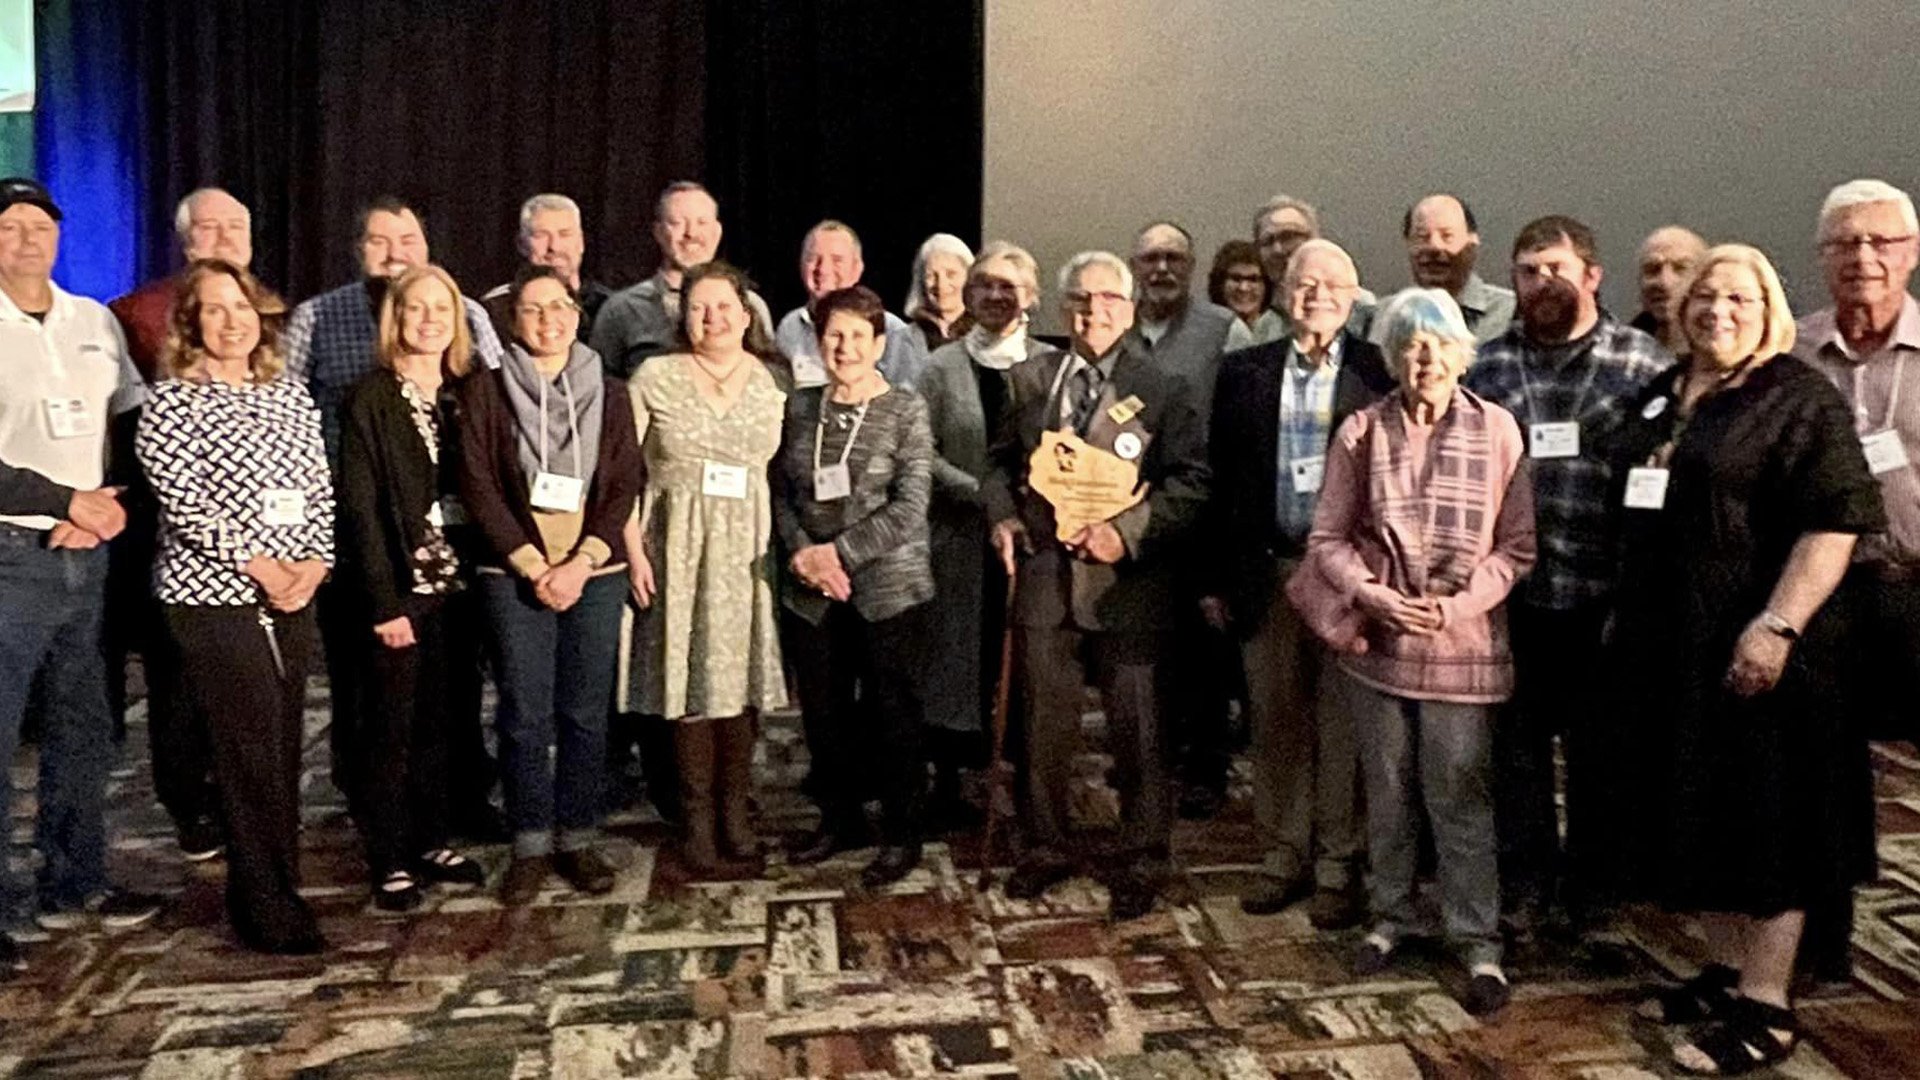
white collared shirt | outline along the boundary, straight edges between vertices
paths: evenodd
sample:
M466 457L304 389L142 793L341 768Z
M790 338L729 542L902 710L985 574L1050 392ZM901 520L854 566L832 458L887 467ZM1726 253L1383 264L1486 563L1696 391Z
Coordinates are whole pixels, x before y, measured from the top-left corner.
M131 360L121 328L105 306L50 284L54 300L43 322L24 312L4 292L0 292L0 459L12 467L30 469L75 490L93 490L104 483L109 419L142 405L146 388ZM72 399L83 402L97 434L71 438L54 438L47 401ZM57 523L51 517L0 515L0 522L43 530Z

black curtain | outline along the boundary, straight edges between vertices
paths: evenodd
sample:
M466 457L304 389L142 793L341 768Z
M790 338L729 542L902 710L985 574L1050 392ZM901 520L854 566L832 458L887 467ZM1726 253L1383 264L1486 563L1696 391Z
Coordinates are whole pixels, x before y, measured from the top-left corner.
M982 162L983 0L936 0L928 3L816 0L720 0L710 6L706 134L709 183L722 200L728 257L752 269L776 315L804 299L796 268L804 231L823 217L844 220L862 237L867 283L896 310L904 300L912 255L932 232L949 231L977 246L981 224Z
M673 179L702 178L722 201L726 256L754 272L777 311L798 301L797 253L803 231L822 216L845 219L863 235L869 283L897 307L913 251L928 233L945 230L979 240L981 161L982 0L927 5L819 0L339 0L285 5L246 0L110 0L127 27L142 137L136 168L142 200L138 250L142 279L167 272L176 258L171 219L175 200L198 185L226 186L254 209L257 272L295 301L355 275L352 231L357 207L376 194L398 193L424 208L433 256L475 293L507 278L515 265L516 207L534 191L566 192L582 204L588 240L587 272L618 286L650 273L658 259L650 234L653 199Z
M353 228L358 207L378 194L399 194L424 209L433 257L474 293L508 278L515 265L516 208L535 191L561 191L581 203L588 239L587 272L615 283L634 280L655 261L649 227L652 198L668 181L702 174L705 70L704 5L700 0L576 0L570 3L390 0L329 0L322 4L262 4L249 0L142 0L130 6L140 28L138 55L148 137L144 173L148 221L142 276L163 272L172 263L171 211L177 197L203 183L228 187L254 209L258 273L297 300L355 275Z

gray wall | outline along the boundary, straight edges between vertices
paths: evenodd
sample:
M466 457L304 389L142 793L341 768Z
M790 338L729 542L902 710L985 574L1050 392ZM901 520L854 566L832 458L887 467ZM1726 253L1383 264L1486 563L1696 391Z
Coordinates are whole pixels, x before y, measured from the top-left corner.
M1636 311L1633 258L1640 237L1665 222L1684 222L1713 240L1744 239L1773 255L1798 309L1823 301L1810 238L1820 198L1837 181L1875 175L1910 190L1920 183L1920 6L1916 0L1539 0L1533 3L1360 0L986 0L984 233L1028 245L1047 270L1046 328L1056 326L1050 274L1073 251L1100 245L1123 251L1140 224L1171 216L1196 233L1203 271L1219 242L1248 233L1252 210L1278 191L1316 203L1328 234L1355 254L1364 283L1382 294L1407 283L1398 221L1409 200L1436 188L1466 195L1481 219L1483 273L1503 283L1513 231L1539 213L1568 212L1595 227L1609 272L1605 297L1624 316Z

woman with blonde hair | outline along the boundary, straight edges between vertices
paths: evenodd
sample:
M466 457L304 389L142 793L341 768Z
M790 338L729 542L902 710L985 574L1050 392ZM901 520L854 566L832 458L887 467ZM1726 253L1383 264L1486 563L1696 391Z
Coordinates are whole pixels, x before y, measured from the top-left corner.
M448 847L449 730L455 701L467 697L452 680L477 676L475 665L453 663L449 645L471 637L472 612L463 613L467 582L463 571L467 522L458 502L457 438L452 388L472 367L472 351L460 291L446 270L431 264L407 270L388 287L381 307L375 357L377 366L350 389L343 405L339 489L340 582L364 609L367 680L359 775L362 779L360 830L365 842L377 908L407 911L420 905L422 883L478 885L485 879L479 865Z
M227 906L235 932L252 949L307 954L324 946L313 914L298 893L299 778L306 680L314 659L316 634L311 600L333 561L333 494L315 404L300 381L285 377L279 339L285 305L241 268L220 260L199 260L181 276L163 366L171 377L154 386L137 434L137 452L160 505L160 542L153 583L177 651L185 691L207 720L227 838Z
M1679 294L1675 325L1684 342L1682 362L1656 378L1627 413L1610 452L1622 484L1614 498L1622 539L1622 576L1607 661L1621 690L1619 741L1636 753L1617 782L1642 789L1613 802L1636 813L1636 849L1620 856L1620 866L1640 868L1635 890L1675 910L1699 914L1710 960L1696 977L1646 1003L1648 1017L1670 1023L1704 1023L1673 1055L1689 1071L1729 1075L1783 1061L1799 1040L1788 994L1808 904L1873 876L1871 776L1865 748L1844 713L1843 626L1826 602L1846 571L1857 537L1885 527L1883 506L1844 399L1823 375L1789 355L1796 329L1776 272L1761 251L1730 243L1707 251Z

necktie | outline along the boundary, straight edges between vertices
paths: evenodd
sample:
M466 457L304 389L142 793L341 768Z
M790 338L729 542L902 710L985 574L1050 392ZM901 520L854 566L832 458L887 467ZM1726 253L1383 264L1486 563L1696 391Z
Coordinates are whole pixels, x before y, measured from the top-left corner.
M1071 418L1073 429L1084 435L1099 397L1103 378L1098 369L1092 365L1083 362L1072 377L1072 409Z

